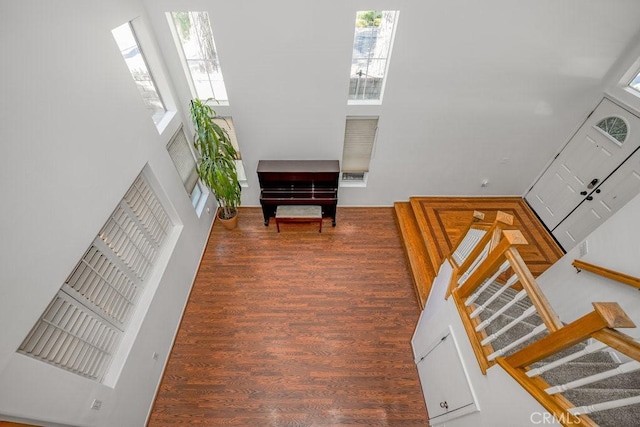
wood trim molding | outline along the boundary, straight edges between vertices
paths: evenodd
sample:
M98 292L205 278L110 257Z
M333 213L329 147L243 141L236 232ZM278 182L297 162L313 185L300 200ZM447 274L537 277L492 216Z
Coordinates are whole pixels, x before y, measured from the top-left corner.
M465 305L458 295L458 289L455 289L452 294L453 299L466 332L482 373L484 376L491 365L487 358L482 345L475 330L475 325L470 317L470 308Z

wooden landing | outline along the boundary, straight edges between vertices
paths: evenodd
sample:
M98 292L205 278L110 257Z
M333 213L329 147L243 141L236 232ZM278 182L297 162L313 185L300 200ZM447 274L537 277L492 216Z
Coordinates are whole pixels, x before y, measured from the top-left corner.
M420 306L424 307L434 278L443 260L448 256L459 240L471 220L474 209L485 213L485 221L492 222L498 210L514 215L514 227L522 231L529 244L518 248L533 275L537 277L565 254L521 197L490 197L486 198L464 197L412 197L409 202L396 202L395 209L398 225L404 244L405 252L412 275L416 293ZM428 264L419 266L416 264Z

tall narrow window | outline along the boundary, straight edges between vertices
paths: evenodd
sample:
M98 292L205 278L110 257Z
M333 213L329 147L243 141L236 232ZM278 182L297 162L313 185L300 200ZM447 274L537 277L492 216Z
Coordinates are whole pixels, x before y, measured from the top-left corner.
M369 171L369 167L378 126L378 117L347 117L345 131L345 135L341 170L342 174L341 179L343 183L364 183L366 180L366 175Z
M235 160L238 177L239 182L243 185L247 183L247 179L242 160L241 153L238 142L235 127L233 121L231 117L220 117L213 120L220 126L220 127L226 131L233 146L238 154L238 158Z
M148 68L146 60L140 47L130 22L128 22L111 31L135 82L146 106L155 124L158 124L166 112L166 109L156 85Z
M349 95L349 103L355 103L359 101L381 101L393 42L398 11L359 11L356 15L355 30L350 78Z
M222 75L219 58L217 53L207 12L172 12L170 16L174 29L174 35L180 51L187 76L194 96L203 100L213 98L220 102L227 102L228 98Z

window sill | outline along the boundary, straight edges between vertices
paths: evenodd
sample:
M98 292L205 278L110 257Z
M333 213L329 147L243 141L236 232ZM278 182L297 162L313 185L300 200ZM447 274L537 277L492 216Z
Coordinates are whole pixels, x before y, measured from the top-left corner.
M378 106L382 104L382 100L381 99L379 100L348 100L347 105L369 105Z
M155 124L158 131L161 136L166 129L169 124L176 114L176 111L172 110L170 110L165 112L163 116L157 124Z
M339 183L339 187L346 187L359 188L363 188L367 186L367 185L366 181L340 181Z

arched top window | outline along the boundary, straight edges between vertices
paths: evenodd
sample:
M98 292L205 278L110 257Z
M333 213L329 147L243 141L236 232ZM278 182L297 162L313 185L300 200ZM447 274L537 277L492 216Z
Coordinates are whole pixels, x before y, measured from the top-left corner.
M606 135L611 138L617 143L621 145L625 140L627 136L628 132L628 128L626 122L622 118L611 116L603 119L595 125L597 128Z

